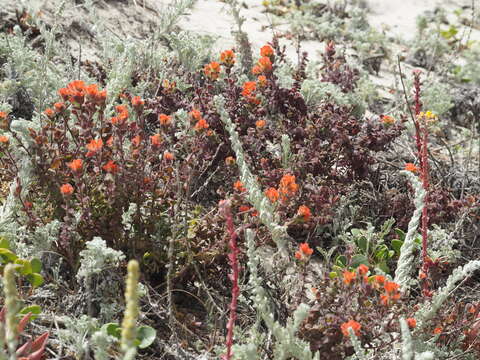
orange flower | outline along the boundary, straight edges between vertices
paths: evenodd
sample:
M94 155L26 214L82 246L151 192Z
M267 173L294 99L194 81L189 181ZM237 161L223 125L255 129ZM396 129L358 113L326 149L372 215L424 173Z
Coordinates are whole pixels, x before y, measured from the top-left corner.
M63 111L66 107L64 103L62 102L56 102L58 103L54 103L54 107L56 112L59 113Z
M209 124L208 123L205 119L201 118L196 124L194 127L195 130L197 131L201 131L203 129L207 129L209 128Z
M270 201L274 203L279 200L279 194L278 190L272 187L271 187L265 191L265 194Z
M262 69L259 65L255 65L254 67L253 65L251 72L252 70L252 74L257 75L261 74L262 73Z
M152 136L150 136L150 140L153 147L157 147L161 145L161 136L160 134L156 134Z
M341 330L344 336L348 336L350 335L349 330L351 327L356 336L359 336L360 334L361 324L353 320L349 320L349 321L342 324L341 326Z
M274 51L272 47L269 45L264 45L260 50L260 55L263 57L270 57L274 55Z
M262 75L260 75L259 77L258 75L257 82L260 87L265 87L267 84L267 80L266 76Z
M66 196L67 196L71 195L74 191L74 188L69 184L63 184L60 188L61 193Z
M8 144L9 143L9 139L8 137L4 135L0 135L0 143Z
M250 207L246 205L241 205L239 208L239 212L246 212L250 210Z
M243 184L240 180L237 180L234 184L233 186L235 190L240 191L238 192L242 192L246 191L246 189Z
M357 270L360 275L365 275L367 274L369 270L368 266L364 265L365 264L360 264Z
M381 275L375 275L374 281L375 280L378 284L382 284L385 283L386 279L385 276Z
M389 298L388 294L382 294L384 295L380 295L380 298L381 302L384 306L388 306L390 298Z
M272 69L272 63L269 57L268 57L265 56L260 58L257 64L260 68L262 72L270 72Z
M96 99L98 92L98 88L96 84L92 84L84 87L84 89L88 97L94 100Z
M201 118L201 114L199 110L195 109L193 109L193 110L189 112L189 115L195 120L199 121Z
M229 67L234 65L235 61L235 53L231 50L226 50L222 52L220 56L220 60L222 64Z
M266 123L266 121L264 120L257 120L255 124L256 124L257 129L261 129L265 127Z
M234 157L230 156L229 155L226 159L225 157L225 163L227 166L231 166L235 165L236 162Z
M144 100L139 96L134 96L131 101L132 106L135 108L140 109L144 104Z
M394 282L386 281L384 285L384 289L385 289L387 293L393 293L397 292L399 288L399 284L398 284Z
M128 108L124 105L118 105L114 107L116 108L115 109L117 113L121 113L125 112L128 113Z
M416 320L413 318L407 318L406 321L407 323L409 328L412 329L416 327Z
M163 158L168 161L173 161L174 159L174 155L171 153L167 151L165 151L163 155Z
M280 183L279 190L282 198L282 202L286 200L288 196L291 196L295 194L298 190L298 184L295 183L295 176L290 174L285 174L280 181Z
M69 100L72 92L70 89L66 88L60 88L58 91L58 93L62 98L65 101Z
M311 211L307 206L303 205L301 205L298 209L297 214L298 216L303 218L303 220L307 222L310 220L311 216Z
M343 274L343 282L348 285L356 278L356 273L354 272L348 271L344 271Z
M71 82L67 85L67 88L72 90L79 91L85 91L85 85L84 81L80 80L75 80Z
M441 327L436 327L433 331L434 334L441 334L443 330L443 328Z
M299 247L301 252L306 255L311 256L313 253L313 249L310 248L308 243L301 243Z
M392 117L388 115L382 115L380 118L380 119L383 124L390 125L395 123L395 119Z
M220 71L221 68L219 63L217 62L212 62L210 63L205 65L204 70L204 72L205 76L214 81L218 79Z
M158 119L161 125L165 125L165 126L170 124L171 122L171 116L161 113L160 115L159 113Z
M92 139L86 146L90 153L94 154L95 153L102 149L103 145L103 140L101 139L96 139L98 140Z
M67 89L66 94L68 94L68 100L69 100L74 103L81 104L84 102L84 99L86 87L84 82L80 80L74 80L67 85ZM63 94L61 94L62 96L63 98Z
M134 147L138 147L140 145L141 139L140 135L136 135L131 141L131 142Z
M412 163L406 163L405 166L405 170L409 171L414 173L418 171L418 168Z
M2 111L0 111L0 119L6 119L7 115L7 113Z
M81 159L75 159L71 162L67 163L67 166L74 172L79 172L82 170L83 164L83 160Z
M52 118L55 114L54 110L50 109L52 108L48 108L44 110L44 113L47 117Z
M256 82L254 81L248 81L250 82L245 82L243 85L242 95L245 97L253 96L252 95L252 93L255 92L256 88Z
M105 171L110 173L114 173L118 172L119 168L118 166L114 161L110 160L102 167Z

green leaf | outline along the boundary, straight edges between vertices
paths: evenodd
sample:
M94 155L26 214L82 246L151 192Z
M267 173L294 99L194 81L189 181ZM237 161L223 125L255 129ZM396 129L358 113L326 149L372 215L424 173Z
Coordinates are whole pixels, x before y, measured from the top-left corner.
M353 256L351 260L351 264L350 265L355 268L362 264L369 266L368 258L365 255L361 254L357 254Z
M342 255L338 255L335 260L335 264L338 266L342 268L345 268L347 264L347 260L346 256Z
M395 255L395 251L393 250L389 250L388 253L388 257L389 259L393 257Z
M32 269L33 272L36 273L40 273L42 268L42 263L39 259L35 258L33 258L30 262Z
M405 236L406 236L404 232L400 229L397 228L394 230L397 235L399 236L399 240L403 241L405 240Z
M361 235L362 234L362 230L361 229L353 228L355 229L351 229L350 232L351 233L353 237L357 237Z
M4 238L5 237L0 237L0 248L9 249L10 249L10 245L8 239Z
M16 259L14 263L19 265L19 268L18 266L17 270L20 274L25 276L32 273L32 269L31 265L29 261L24 259Z
M142 349L146 348L151 345L154 341L156 337L156 330L149 326L140 326L137 330L137 338L140 342L138 345L139 348Z
M367 253L368 245L368 241L366 237L364 236L362 236L357 239L357 244L358 248L362 250L365 255Z
M0 248L0 256L4 261L5 262L14 262L18 257L13 252L9 250L4 248Z
M397 254L398 255L400 255L400 251L402 244L403 246L403 241L398 239L393 239L391 242L391 246L393 249Z
M31 273L26 276L26 277L29 282L33 287L37 287L42 285L44 282L43 276L37 273Z
M331 279L335 279L335 278L339 277L338 273L335 271L331 271L329 274L329 278Z
M42 311L42 310L40 306L38 305L33 305L25 307L21 310L20 310L19 314L21 314L25 315L29 313L32 313L32 315L30 318L30 320L34 320L39 317L34 315L40 315Z
M376 267L377 267L385 273L387 274L391 271L390 270L385 261L380 262L382 263L378 263Z
M121 338L121 326L117 323L106 323L108 324L104 324L101 328L101 330L107 333L107 334L116 338L119 339Z

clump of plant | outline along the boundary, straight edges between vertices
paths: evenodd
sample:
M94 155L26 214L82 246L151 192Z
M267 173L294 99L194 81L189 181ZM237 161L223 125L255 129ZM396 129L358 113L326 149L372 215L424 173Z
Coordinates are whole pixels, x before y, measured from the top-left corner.
M173 164L175 160L170 137L172 116L164 114L158 115L162 131L152 135L145 134L144 102L139 96L115 105L115 116L108 116L105 105L106 91L78 80L59 90L61 100L42 113L38 128L28 128L28 134L23 134L12 125L8 115L4 115L2 146L3 155L1 160L6 170L15 176L19 163L25 157L29 159L36 179L35 190L42 194L43 198L40 202L33 191L25 198L21 195L22 179L17 178L17 196L29 221L29 227L34 228L54 219L63 221L56 248L68 261L73 268L78 268L79 253L84 243L99 234L114 248L141 254L151 247L152 237L166 230L161 228L168 205L164 200L173 189ZM45 203L51 204L47 209Z

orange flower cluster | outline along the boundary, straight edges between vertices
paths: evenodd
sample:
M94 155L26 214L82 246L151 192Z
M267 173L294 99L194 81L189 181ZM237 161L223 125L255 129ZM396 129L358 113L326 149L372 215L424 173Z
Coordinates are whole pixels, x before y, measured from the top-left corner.
M416 320L413 318L407 318L406 321L409 328L412 329L416 327Z
M163 155L163 158L167 161L172 161L174 160L174 156L171 152L165 151Z
M343 272L343 282L348 285L350 285L352 281L354 281L356 278L356 273L351 271L347 271L347 270Z
M295 258L301 261L308 261L310 257L313 253L313 249L310 248L308 243L302 243L299 245L299 249L295 254Z
M260 103L260 98L259 100L256 96L256 89L257 89L255 81L248 81L243 84L243 89L241 94L251 103L257 105Z
M298 184L295 183L295 176L290 174L286 174L280 179L280 184L278 190L273 187L268 188L265 192L265 194L270 201L274 203L280 199L284 202L298 191ZM302 217L306 221L310 220L311 214L310 209L306 206L302 205L298 210L298 216Z
M157 134L150 136L150 140L153 147L157 147L161 145L162 139L160 134Z
M295 179L295 175L289 174L285 174L280 181L279 191L281 196L282 201L286 201L289 197L293 196L298 190L299 187L297 183L296 185Z
M114 161L110 160L102 167L103 169L104 170L109 173L113 173L113 174L118 172L119 171L119 167Z
M75 159L71 162L67 163L67 166L75 173L77 173L81 171L83 167L83 160L81 159Z
M167 126L168 125L171 123L171 119L172 117L168 115L161 113L160 115L159 113L158 119L161 125Z
M349 336L349 329L351 328L357 337L358 336L360 335L361 324L353 320L349 320L349 321L342 324L341 327L342 334L345 336Z
M59 113L63 112L66 108L66 107L65 103L61 102L56 102L58 103L54 103L54 107L56 112Z
M228 67L230 67L234 65L235 61L235 53L231 50L224 50L220 55L220 62L224 65Z
M114 107L117 113L117 116L111 118L110 121L113 125L119 126L123 125L126 121L129 115L128 108L124 105L118 105Z
M9 143L9 139L8 137L4 135L0 135L0 143L7 144Z
M53 118L54 114L55 116L55 111L53 109L49 108L48 108L44 110L44 113L47 117L52 118Z
M274 203L277 201L278 201L280 195L277 189L271 187L265 191L265 194L270 201Z
M380 118L381 122L386 125L391 125L395 123L396 121L392 116L386 115L381 115Z
M274 55L274 51L272 47L268 45L266 45L261 48L260 53L261 57L258 61L256 65L252 68L252 72L253 74L258 75L264 73L269 73L272 69L272 62Z
M260 55L263 57L269 57L269 58L273 57L274 53L274 52L273 48L269 45L264 45L260 50Z
M196 123L194 127L194 128L196 131L200 131L204 129L208 129L209 127L209 125L207 121L203 118L202 119L202 115L200 111L196 109L193 109L189 114L192 120L197 122Z
M383 305L387 306L393 302L397 301L400 297L401 295L399 292L399 284L398 284L394 282L386 281L384 284L384 288L386 292L380 296L381 301Z
M144 104L144 100L139 96L134 96L131 101L132 106L136 109L141 110L143 108Z
M246 189L243 184L240 180L237 180L234 184L233 186L235 190L240 191L238 192L242 192L246 191Z
M218 80L221 68L221 67L219 63L214 61L204 66L204 73L206 77L213 81Z
M60 188L61 193L66 196L67 196L71 195L74 191L74 189L71 184L66 183L68 184L63 184Z
M311 216L311 211L307 206L303 205L301 205L298 210L297 213L297 214L303 221L307 222L310 220Z
M86 155L87 157L91 157L92 156L96 153L102 149L103 145L103 140L101 139L92 139L86 146L88 151Z
M267 80L266 76L262 75L259 75L257 79L257 83L259 87L265 87L267 84Z
M64 101L68 101L74 104L79 105L83 104L85 100L85 97L93 103L101 106L105 104L106 97L107 95L106 90L100 91L96 84L86 85L83 81L79 80L74 80L67 85L67 87L59 89L58 93L62 97Z
M266 121L262 119L263 120L257 120L255 124L257 129L261 129L265 127L266 123Z
M406 163L405 166L405 170L408 171L415 173L418 172L419 169L412 163Z

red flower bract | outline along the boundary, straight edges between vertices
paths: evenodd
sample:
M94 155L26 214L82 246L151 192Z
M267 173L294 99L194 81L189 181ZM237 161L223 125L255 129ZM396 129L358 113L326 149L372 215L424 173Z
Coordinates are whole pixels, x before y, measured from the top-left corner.
M345 336L349 336L349 328L353 328L352 329L356 336L359 336L360 334L361 324L353 320L349 320L349 321L342 324L341 327L342 334Z

